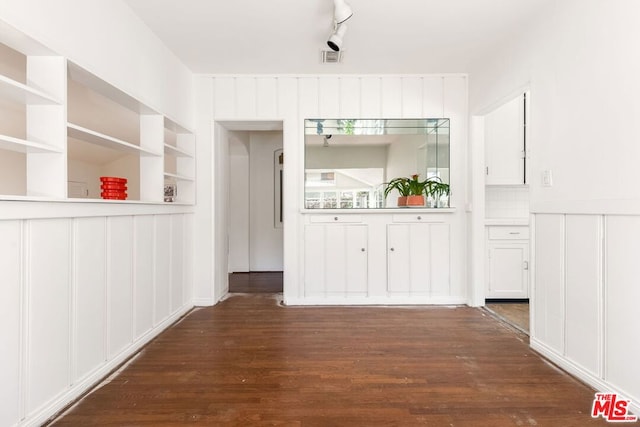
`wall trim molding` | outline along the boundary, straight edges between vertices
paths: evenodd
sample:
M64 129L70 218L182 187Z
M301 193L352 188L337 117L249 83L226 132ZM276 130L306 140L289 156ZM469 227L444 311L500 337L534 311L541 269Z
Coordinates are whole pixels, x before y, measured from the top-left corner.
M573 214L598 215L640 215L640 200L636 199L604 199L600 200L569 200L547 201L533 201L530 206L530 212L533 214L560 214L569 215Z

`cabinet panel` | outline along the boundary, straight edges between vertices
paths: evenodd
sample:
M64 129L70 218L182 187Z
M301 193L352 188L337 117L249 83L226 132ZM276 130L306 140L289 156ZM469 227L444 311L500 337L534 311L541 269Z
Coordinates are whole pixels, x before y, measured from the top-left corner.
M402 78L396 77L384 77L381 79L382 109L382 117L387 118L402 118Z
M310 295L343 294L359 292L364 293L367 289L367 235L368 229L366 225L306 225L305 230L305 294Z
M431 224L429 237L430 247L430 294L433 296L442 296L450 294L451 275L450 228L450 224Z
M374 118L382 117L381 114L382 109L381 106L381 79L376 77L365 77L361 79L361 117Z
M171 259L170 248L171 250L170 217L166 215L159 215L155 217L155 301L154 326L163 320L170 314L171 296L170 267Z
M428 292L430 288L431 256L430 239L430 224L394 224L387 227L388 237L387 259L388 267L388 292Z
M524 110L523 97L520 96L495 110L485 117L486 179L486 185L516 185L525 183L524 170L525 165L524 152Z
M495 243L491 242L488 247L488 265L487 298L528 298L528 243Z

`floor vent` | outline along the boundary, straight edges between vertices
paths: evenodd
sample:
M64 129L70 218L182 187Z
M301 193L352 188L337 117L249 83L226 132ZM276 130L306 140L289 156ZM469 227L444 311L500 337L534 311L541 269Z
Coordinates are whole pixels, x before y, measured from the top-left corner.
M321 59L322 63L341 63L342 61L343 55L343 51L324 50L322 51L321 52Z

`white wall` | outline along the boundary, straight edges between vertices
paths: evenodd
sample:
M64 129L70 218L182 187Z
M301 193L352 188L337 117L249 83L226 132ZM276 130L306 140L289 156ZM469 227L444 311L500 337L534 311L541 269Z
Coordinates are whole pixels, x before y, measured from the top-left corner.
M283 228L275 227L275 188L274 165L274 152L282 148L282 132L278 131L270 132L250 132L250 186L249 190L250 200L250 257L250 271L283 271Z
M531 91L530 139L530 184L531 206L535 223L532 344L546 355L601 390L618 390L635 401L636 412L640 406L640 371L631 360L640 360L640 349L628 339L637 334L638 310L628 305L637 295L637 276L628 257L634 250L629 245L637 240L637 222L640 215L640 199L637 186L640 176L637 160L640 156L640 128L636 125L640 92L640 57L634 54L640 34L640 3L633 0L568 0L551 2L524 27L472 68L470 75L470 104L472 113L480 113L514 96L527 85ZM553 186L543 188L540 177L545 170L552 170Z
M213 212L214 230L207 235L204 228L196 236L196 276L203 279L196 282L197 303L212 303L224 296L227 266L225 243L227 230L225 211L217 205L227 203L224 187L220 187L221 167L218 159L227 155L219 152L227 135L222 132L211 132L211 122L224 124L233 121L283 121L284 177L284 302L299 301L304 298L303 243L303 175L304 171L303 128L304 119L318 117L347 118L392 118L447 117L451 119L451 135L452 205L458 208L449 218L451 225L451 271L457 300L466 297L466 234L465 208L466 201L467 79L461 75L439 76L201 76L197 78L199 114L197 132L198 141L202 144L209 141L213 150L213 158L198 155L198 204L195 215L196 224L206 227L211 218L208 212ZM205 279L212 277L215 283L209 285Z
M250 140L248 132L231 132L229 140L229 172L230 176L229 185L229 192L234 196L229 198L229 272L246 272L250 271L249 255L250 223L249 215L250 211L250 189L249 146Z

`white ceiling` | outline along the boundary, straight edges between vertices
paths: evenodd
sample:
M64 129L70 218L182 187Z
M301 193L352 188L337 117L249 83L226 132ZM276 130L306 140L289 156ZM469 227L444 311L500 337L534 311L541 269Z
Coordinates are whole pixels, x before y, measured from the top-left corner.
M344 46L345 56L342 64L320 64L320 51L324 49L332 28L333 0L125 0L133 10L194 73L264 74L345 73L395 73L400 74L423 73L469 72L469 64L501 43L515 36L521 27L547 3L555 0L347 0L355 14L349 21Z

